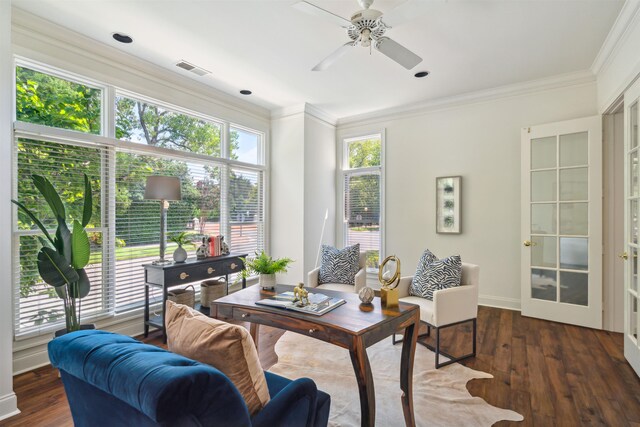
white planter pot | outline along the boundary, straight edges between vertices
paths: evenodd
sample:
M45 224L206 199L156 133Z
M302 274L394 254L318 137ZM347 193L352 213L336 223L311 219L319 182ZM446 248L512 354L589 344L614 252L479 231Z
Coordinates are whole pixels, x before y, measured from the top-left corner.
M173 256L173 258L176 263L182 263L186 261L188 255L185 249L180 246L174 251Z
M274 274L260 274L259 277L259 283L262 288L269 288L271 289L275 287L276 283L276 275Z

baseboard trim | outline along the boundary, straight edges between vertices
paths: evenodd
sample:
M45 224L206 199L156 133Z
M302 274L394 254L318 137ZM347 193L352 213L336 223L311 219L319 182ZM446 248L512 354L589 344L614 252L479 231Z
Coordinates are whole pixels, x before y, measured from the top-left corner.
M19 414L20 412L17 406L17 396L13 392L4 396L0 397L0 421L14 416Z
M520 299L511 298L495 296L483 295L479 295L479 305L492 307L513 310L517 311L521 311L521 303Z

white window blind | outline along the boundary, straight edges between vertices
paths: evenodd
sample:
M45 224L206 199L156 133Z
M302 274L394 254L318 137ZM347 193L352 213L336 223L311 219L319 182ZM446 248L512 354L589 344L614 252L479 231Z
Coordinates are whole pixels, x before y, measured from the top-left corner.
M368 271L372 273L377 272L382 252L383 210L383 171L382 138L381 133L342 140L344 141L343 159L344 193L343 197L344 217L343 237L345 246L360 244L360 251L366 253L366 263Z
M236 168L230 170L229 183L230 238L229 243L231 250L236 253L246 253L251 256L255 253L264 249L264 182L263 171L248 170Z
M55 231L57 223L49 208L31 181L32 173L48 178L66 203L68 217L78 219L82 217L82 198L84 187L83 172L87 174L92 182L94 211L92 219L87 228L90 237L92 253L89 264L86 268L91 284L91 293L81 301L81 314L84 320L109 312L113 290L108 284L113 281L104 265L109 265L107 246L105 239L108 234L108 222L104 220L103 204L104 198L103 188L104 176L108 173L107 152L105 147L77 144L66 144L30 139L16 138L14 146L15 159L14 184L15 197L35 213L52 235ZM24 214L19 213L14 228L13 250L15 295L15 329L20 334L36 333L49 323L63 322L64 316L63 307L53 288L41 279L36 264L37 254L41 246L37 237L43 235Z
M346 174L344 186L345 190L344 201L345 213L345 245L350 246L359 243L361 252L366 252L368 269L378 269L381 245L380 230L381 220L380 209L381 183L379 171L361 173L355 172Z
M202 236L220 235L220 167L213 163L197 163L176 158L163 157L132 152L118 151L116 159L116 294L115 304L117 312L141 306L144 301L144 271L140 266L159 258L160 202L143 199L146 177L150 175L178 176L181 181L182 200L170 202L167 218L167 236L184 231L188 232L195 244L184 247L190 256L194 256L196 247L201 243ZM177 245L168 241L165 258L170 260Z

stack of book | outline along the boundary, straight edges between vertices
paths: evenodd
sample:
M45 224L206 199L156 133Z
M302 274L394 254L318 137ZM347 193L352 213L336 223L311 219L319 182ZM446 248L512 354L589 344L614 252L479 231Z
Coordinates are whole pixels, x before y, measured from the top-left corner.
M334 298L321 294L308 293L308 298L309 304L302 306L296 301L293 292L285 292L256 302L256 304L287 309L317 315L321 315L336 308L346 302L344 299Z
M209 248L210 256L214 257L215 256L219 256L223 254L222 249L222 236L218 235L217 236L213 236L209 237Z

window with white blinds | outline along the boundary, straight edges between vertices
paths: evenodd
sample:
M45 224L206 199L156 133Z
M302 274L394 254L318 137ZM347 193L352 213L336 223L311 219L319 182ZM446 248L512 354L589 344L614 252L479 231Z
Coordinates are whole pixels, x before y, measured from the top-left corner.
M382 251L383 214L382 193L383 184L382 155L382 134L377 134L347 139L344 140L343 184L344 192L343 198L344 220L343 238L345 246L360 244L360 251L366 253L366 260L367 270L372 273L377 272Z
M80 310L84 320L109 312L113 289L109 284L113 282L108 270L109 258L105 238L108 234L108 224L101 209L104 195L103 186L108 167L106 147L77 144L64 144L31 139L20 138L15 140L14 151L15 158L14 183L17 199L22 202L40 218L51 234L55 233L57 223L49 208L35 188L31 180L33 173L49 179L65 201L68 217L82 219L82 198L84 186L82 171L88 175L92 184L94 209L92 219L87 228L90 238L92 254L86 269L91 283L91 293L82 300ZM17 332L25 333L36 332L51 322L64 322L63 305L52 287L43 282L38 272L36 258L41 246L37 238L41 233L23 213L19 213L14 224L13 254L15 278L15 328Z
M200 244L202 237L221 234L220 223L220 167L213 163L201 163L132 152L118 151L116 158L116 172L115 187L116 191L115 234L115 272L116 282L115 303L116 311L122 311L140 306L144 301L144 287L139 285L144 282L144 271L140 266L158 259L158 244L160 236L160 205L159 201L143 200L146 178L150 175L176 176L180 178L181 184L182 200L170 202L167 217L167 237L183 231L188 232L193 244L184 247L191 257L195 254L196 245ZM170 259L177 245L169 241L167 245L166 258Z
M204 236L223 235L232 252L252 254L265 248L265 193L264 134L165 104L137 100L135 96L116 94L114 105L104 105L102 94L110 86L97 83L86 84L61 78L65 73L58 70L52 74L16 66L16 127L14 143L14 198L24 203L53 232L57 225L46 203L31 182L31 174L46 176L58 190L71 218L81 217L84 172L91 178L93 192L93 218L87 228L91 242L91 261L86 268L91 282L91 291L81 302L81 318L84 323L140 308L144 301L144 270L141 265L159 258L160 202L143 199L146 179L150 175L178 176L181 182L182 200L170 202L167 225L169 237L178 232L187 232L194 244L184 247L191 257ZM36 264L40 231L15 208L13 255L15 337L24 337L45 333L64 325L64 306L52 287L42 282ZM109 110L107 116L115 117L113 128L108 130L101 125L101 112ZM166 256L169 260L177 245L168 241Z

